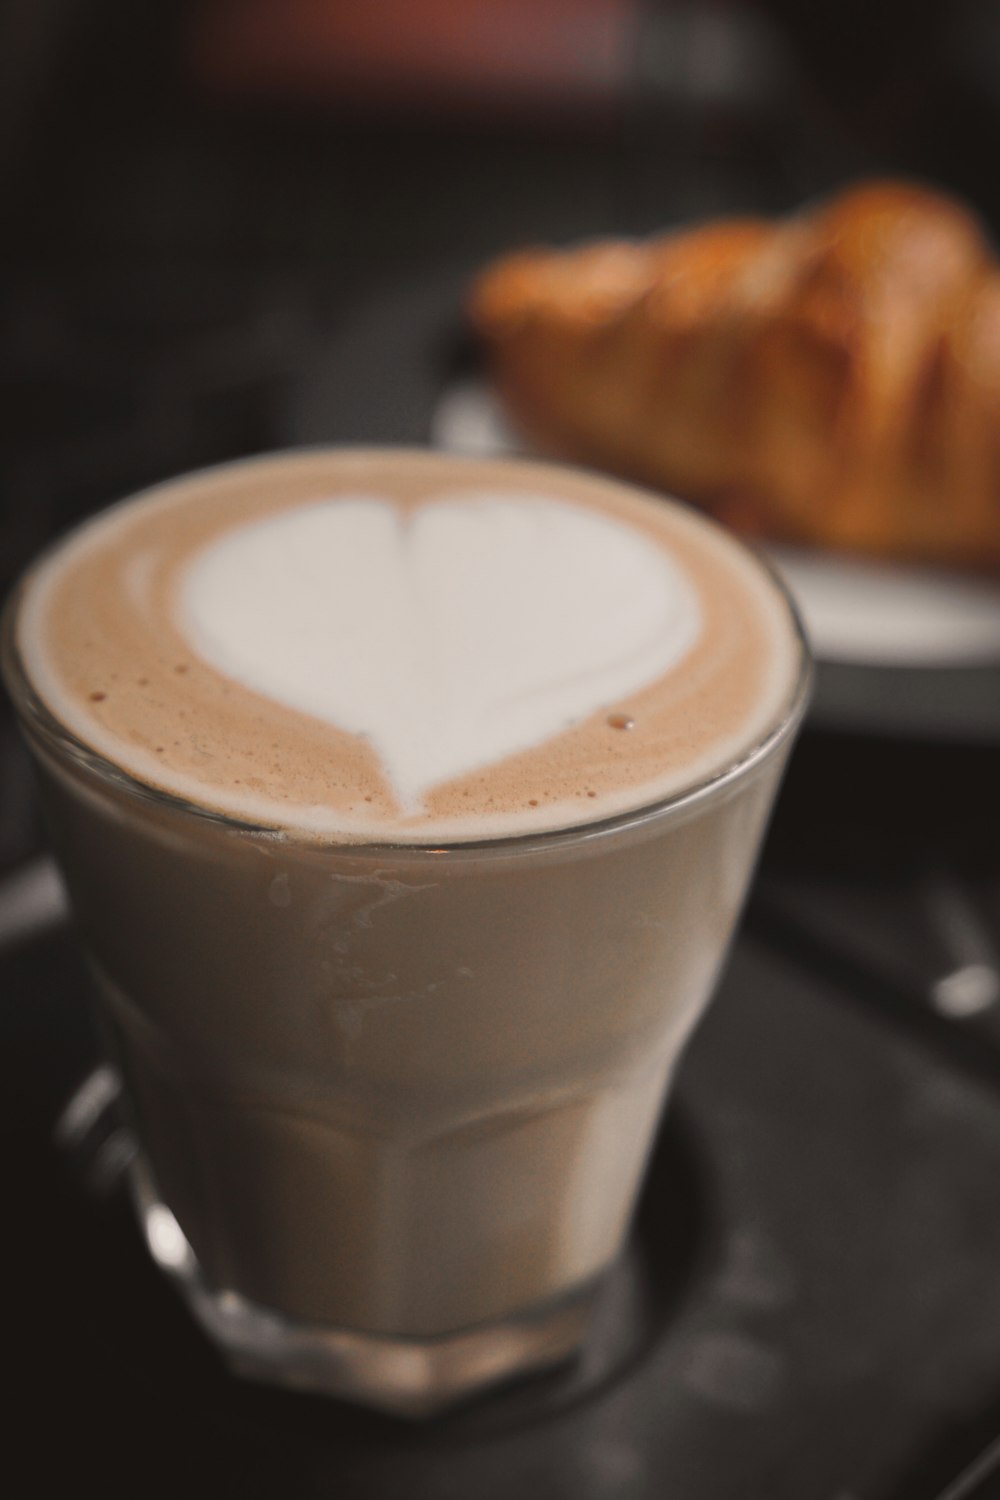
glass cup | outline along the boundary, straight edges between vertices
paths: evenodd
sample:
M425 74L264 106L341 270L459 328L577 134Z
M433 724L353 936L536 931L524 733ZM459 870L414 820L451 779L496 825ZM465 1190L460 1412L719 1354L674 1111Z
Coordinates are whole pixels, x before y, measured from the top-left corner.
M16 597L5 618L3 670L37 770L42 805L90 962L106 1044L120 1071L139 1150L132 1176L135 1201L149 1248L234 1371L275 1383L341 1395L397 1413L428 1415L494 1382L564 1360L582 1345L601 1280L622 1249L666 1092L687 1037L706 1004L734 928L785 760L808 697L809 660L791 604L788 623L798 642L798 669L782 711L762 740L722 775L640 810L560 832L427 847L322 843L215 814L144 785L73 737L36 696L15 648Z

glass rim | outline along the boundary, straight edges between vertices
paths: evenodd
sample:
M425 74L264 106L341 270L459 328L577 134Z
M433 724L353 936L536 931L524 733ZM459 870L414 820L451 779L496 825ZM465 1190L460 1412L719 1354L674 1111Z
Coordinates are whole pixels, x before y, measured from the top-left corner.
M788 693L771 723L736 759L661 797L597 818L553 827L467 839L446 838L418 840L353 838L345 834L320 835L293 825L258 822L200 803L135 776L69 729L51 710L34 687L17 645L16 623L23 594L37 566L72 533L57 537L29 564L5 601L0 618L0 670L21 726L29 735L36 734L53 754L71 762L121 794L177 814L206 821L239 834L281 840L318 851L325 849L360 858L391 855L394 860L446 855L523 854L595 840L672 817L715 798L768 761L798 727L806 712L813 681L813 662L803 621L788 586L773 562L754 545L728 531L729 539L751 556L779 594L786 610L798 665ZM634 486L626 486L694 513L713 525L712 519L683 501ZM117 503L125 505L163 486L156 483ZM262 454L235 461L245 463L278 455ZM209 470L195 470L177 478L189 479ZM608 476L611 484L628 483Z

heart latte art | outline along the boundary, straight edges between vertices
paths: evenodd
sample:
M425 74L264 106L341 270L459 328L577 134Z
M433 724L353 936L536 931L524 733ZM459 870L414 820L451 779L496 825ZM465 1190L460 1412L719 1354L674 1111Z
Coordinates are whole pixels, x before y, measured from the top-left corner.
M401 513L388 498L345 496L298 508L230 533L195 562L183 583L181 620L197 651L219 670L263 695L372 742L403 809L418 811L429 788L540 744L668 672L689 650L700 630L700 610L694 591L672 560L617 521L563 503L513 491L433 500L412 514Z
M785 601L762 569L735 543L699 517L621 485L545 466L479 462L402 452L377 455L349 450L285 455L210 471L159 489L90 523L35 571L19 619L19 646L29 674L45 703L80 739L135 777L220 812L321 837L418 840L478 837L572 825L648 803L722 772L767 735L794 691L795 636Z

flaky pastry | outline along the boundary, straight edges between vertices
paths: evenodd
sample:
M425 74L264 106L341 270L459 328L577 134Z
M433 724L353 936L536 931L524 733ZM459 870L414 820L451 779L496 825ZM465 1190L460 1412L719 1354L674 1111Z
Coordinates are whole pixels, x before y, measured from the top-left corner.
M854 188L811 210L776 223L755 219L719 221L643 243L605 242L566 252L528 251L506 257L484 271L471 291L470 318L484 343L498 390L518 425L536 445L565 457L611 469L695 500L741 530L784 540L952 565L1000 568L1000 269L974 217L943 195L907 184L873 183Z

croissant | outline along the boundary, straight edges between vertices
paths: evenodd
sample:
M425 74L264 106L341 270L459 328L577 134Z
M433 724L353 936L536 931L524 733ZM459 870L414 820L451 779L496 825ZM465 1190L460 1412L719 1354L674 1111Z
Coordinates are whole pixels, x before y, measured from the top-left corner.
M701 504L738 529L776 539L949 565L1000 568L1000 270L975 219L963 207L938 193L906 184L872 182L784 221L733 218L641 243L605 242L566 252L529 251L505 257L484 271L473 286L468 306L499 392L516 423L542 449L660 486Z

